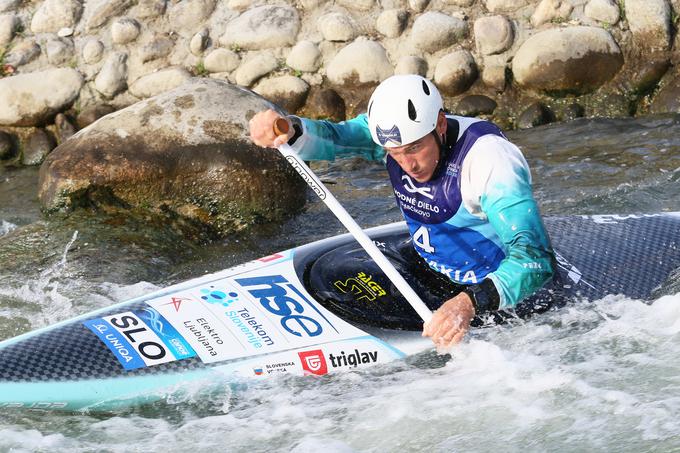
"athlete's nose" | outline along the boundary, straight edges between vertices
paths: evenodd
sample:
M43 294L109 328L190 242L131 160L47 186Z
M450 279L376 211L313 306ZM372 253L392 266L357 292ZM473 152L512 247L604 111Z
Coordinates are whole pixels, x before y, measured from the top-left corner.
M406 156L404 159L404 168L407 171L415 172L418 168L418 163L416 159L410 156Z

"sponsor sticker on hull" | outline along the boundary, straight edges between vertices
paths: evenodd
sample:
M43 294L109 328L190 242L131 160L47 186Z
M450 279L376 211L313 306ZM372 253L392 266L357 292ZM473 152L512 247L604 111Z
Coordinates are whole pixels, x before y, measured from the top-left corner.
M321 375L327 374L328 370L327 362L326 361L323 350L319 349L307 351L302 351L298 353L300 359L302 363L302 367L306 375L308 374Z
M97 335L126 369L130 370L197 356L206 364L233 359L287 351L364 335L365 333L336 317L316 303L305 291L288 263L278 263L285 255L269 257L274 265L255 269L172 294L148 300L146 309L85 321L84 325ZM256 366L250 372L260 375L300 368L299 359L282 360L276 368L271 362Z
M337 371L350 370L365 367L379 363L385 363L405 356L400 351L396 350L375 338L367 336L353 339L273 354L262 358L255 358L236 363L223 369L226 372L232 371L247 376L268 376L283 373L288 373L300 375L323 375Z
M152 309L147 309L136 312L130 311L110 316L84 321L83 324L100 338L127 371L195 356L195 352L191 347L179 334L159 313Z

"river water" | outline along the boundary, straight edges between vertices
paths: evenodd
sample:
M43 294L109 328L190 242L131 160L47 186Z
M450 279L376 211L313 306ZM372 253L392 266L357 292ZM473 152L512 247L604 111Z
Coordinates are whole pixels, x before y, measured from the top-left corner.
M161 402L116 413L97 414L8 411L0 413L0 451L126 452L131 451L321 451L482 451L584 451L651 452L680 451L680 293L670 293L649 304L615 295L587 304L576 304L528 320L475 331L446 359L429 350L408 359L360 371L335 374L316 379L290 376L239 382L218 391L192 387ZM42 220L36 198L37 169L3 170L0 178L0 340L186 279L341 232L342 228L322 204L311 197L305 212L283 224L204 246L178 241L171 231L85 213L66 220ZM508 134L523 150L532 168L536 196L544 215L680 212L680 115L636 119L582 120ZM383 166L352 159L314 167L348 209L365 228L400 220Z

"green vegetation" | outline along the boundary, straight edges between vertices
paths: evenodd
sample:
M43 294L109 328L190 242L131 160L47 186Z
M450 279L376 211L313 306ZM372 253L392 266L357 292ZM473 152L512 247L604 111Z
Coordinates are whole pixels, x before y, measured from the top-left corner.
M8 52L8 48L0 47L0 77L4 77L6 75L5 68L6 62L5 64L5 59Z
M285 65L289 72L294 76L300 78L302 77L303 73L302 71L289 67L291 66Z
M25 27L23 23L21 22L20 22L14 31L16 36L24 37L25 35Z
M206 77L209 75L209 71L206 69L203 61L201 61L195 65L192 72L197 76L202 77Z
M625 0L619 0L618 3L619 10L620 14L620 20L622 21L626 19L625 8Z
M242 50L242 48L237 44L235 43L230 46L230 48L231 50L237 53L241 52Z

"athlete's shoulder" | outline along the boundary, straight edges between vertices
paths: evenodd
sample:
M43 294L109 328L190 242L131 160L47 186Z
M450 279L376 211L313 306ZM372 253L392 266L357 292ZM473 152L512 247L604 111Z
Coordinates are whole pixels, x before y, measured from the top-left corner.
M480 137L487 135L496 135L505 138L505 137L501 129L495 124L491 122L477 118L447 114L446 116L450 125L453 125L457 130L457 136L456 141L460 140L464 137L476 140Z

